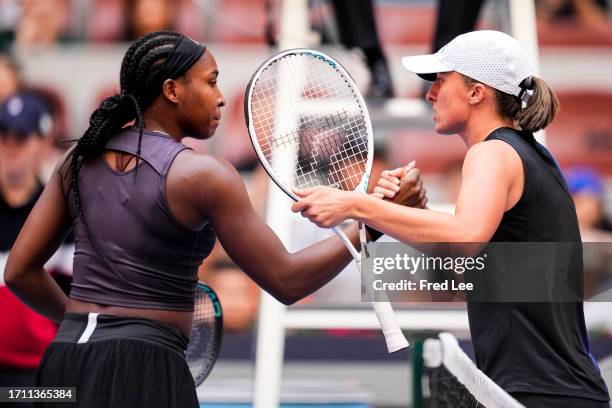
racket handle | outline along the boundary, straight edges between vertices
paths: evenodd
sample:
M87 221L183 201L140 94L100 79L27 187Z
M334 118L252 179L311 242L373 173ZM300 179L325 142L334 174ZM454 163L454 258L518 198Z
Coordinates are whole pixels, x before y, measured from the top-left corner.
M409 343L403 334L396 319L392 308L390 302L372 302L372 306L377 317L385 338L387 344L388 352L392 353L408 347ZM332 229L341 239L355 260L358 270L361 271L361 256L344 233L340 228L333 227Z
M409 346L409 343L403 334L395 316L391 304L387 302L372 302L371 304L378 319L386 341L389 353L396 352Z

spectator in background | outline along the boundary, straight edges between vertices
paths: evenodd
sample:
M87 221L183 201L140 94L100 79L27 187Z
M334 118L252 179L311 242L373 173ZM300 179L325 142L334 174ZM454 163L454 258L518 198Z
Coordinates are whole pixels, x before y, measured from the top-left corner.
M171 30L175 29L177 16L177 9L178 5L174 2L169 0L127 0L126 7L126 16L127 20L125 40L131 41L144 35L151 32L158 31Z
M571 168L565 171L566 180L576 207L576 211L580 228L582 241L589 244L583 244L584 284L584 295L586 300L592 300L584 303L586 324L591 331L607 336L612 336L612 317L610 313L610 302L612 291L612 250L608 242L612 242L611 224L606 218L603 210L604 194L604 187L599 174L593 168L581 166Z
M350 48L356 47L362 50L366 58L366 62L371 75L371 81L367 96L377 98L389 98L394 96L393 85L385 56L379 39L372 0L332 0L334 8L341 41L344 45Z
M305 300L317 304L330 305L353 304L359 301L362 288L360 272L354 263L350 263L343 271L325 286ZM303 218L292 219L292 244L296 248L301 248L333 235L330 229L318 228ZM388 160L388 147L380 144L375 144L375 150L367 193L373 193L382 172L390 167ZM420 170L415 169L416 161L406 167L406 178L411 177L419 179L418 184L421 189L421 206L425 206L427 202L427 191L422 185Z
M594 241L612 241L612 223L606 218L603 205L604 189L600 175L594 169L587 167L574 167L566 171L566 177L575 205L583 241L587 242Z
M204 22L204 16L201 2L189 0L88 0L85 21L85 36L89 41L102 42L129 41L135 39L141 34L147 33L157 30L169 30L182 32L194 39L200 40L204 38L205 27L210 28Z
M10 95L14 94L21 86L21 78L17 64L12 58L5 54L0 54L0 104Z
M612 35L612 26L608 17L609 9L609 0L536 0L536 10L539 21L547 23L558 22L562 19L575 19L584 29L605 35ZM455 37L475 29L479 15L485 0L438 0L436 26L432 48L432 52L436 52Z
M6 203L13 208L19 207L28 202L31 197L35 196L42 186L38 178L38 165L41 159L40 154L44 144L44 136L48 134L52 127L52 117L46 103L35 95L22 92L8 97L0 108L0 175L0 190Z
M43 150L41 156L40 170L39 174L41 179L45 183L51 176L52 171L56 163L64 153L70 145L65 142L70 138L66 117L66 109L62 94L51 87L43 86L27 86L22 89L29 94L33 95L43 101L52 117L52 125L50 131L46 136Z
M63 39L69 18L69 5L67 0L23 0L20 2L21 8L21 14L15 32L15 44L19 47L26 47L34 45L49 45L54 44Z
M10 56L6 54L0 54L0 103L10 96L20 91L32 95L43 104L52 117L50 130L41 154L40 177L43 182L47 180L56 162L66 149L66 145L61 142L69 139L66 118L66 110L62 95L52 88L40 85L35 87L29 86L23 82L17 62Z
M4 284L4 269L8 253L16 239L21 228L43 189L38 173L42 151L46 142L45 138L52 126L51 114L44 101L32 94L18 93L7 98L0 106L0 226L0 291L0 360L0 386L33 386L37 367L44 351L55 335L56 327L54 323L38 314L21 302ZM64 257L58 255L50 266L58 282L66 291L70 283L66 275L71 268L71 254L67 253ZM65 273L61 276L57 274L61 269ZM67 259L68 269L64 266ZM20 408L27 406L19 403Z
M437 9L437 18L434 36L434 42L432 46L432 53L435 53L457 36L474 30L476 26L477 21L480 11L485 0L438 0Z
M437 15L432 47L432 54L438 51L445 45L459 35L469 32L474 30L481 10L485 0L437 0ZM424 100L430 87L430 83L425 83L422 89L421 96Z
M608 36L612 36L612 25L608 16L609 10L609 0L538 0L536 3L538 15L543 23L548 23L559 22L563 20L573 20L585 30L590 31L594 33Z
M207 278L205 280L216 292L220 299L223 307L224 330L239 332L248 330L252 327L253 323L257 317L259 296L259 289L255 283L237 266L227 257L217 260L206 273Z

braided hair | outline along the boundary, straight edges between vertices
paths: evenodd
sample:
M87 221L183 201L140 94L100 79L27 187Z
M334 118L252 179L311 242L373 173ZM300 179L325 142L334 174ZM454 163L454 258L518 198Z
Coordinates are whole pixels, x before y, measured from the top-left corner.
M87 236L97 252L102 255L94 240L85 218L81 204L78 177L81 160L99 156L104 150L107 143L111 137L119 132L128 122L135 120L139 133L134 180L136 176L140 159L141 145L144 127L143 110L149 106L161 92L163 83L166 79L160 69L182 36L178 33L166 31L161 31L148 34L140 38L131 44L122 61L120 75L120 93L104 99L92 114L89 121L89 127L78 141L72 153L71 162L71 184L76 209Z

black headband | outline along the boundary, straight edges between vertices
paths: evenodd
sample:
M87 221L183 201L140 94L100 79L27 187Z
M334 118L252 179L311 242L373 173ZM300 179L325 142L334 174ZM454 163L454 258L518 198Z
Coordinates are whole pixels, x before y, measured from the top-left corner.
M159 71L162 77L174 79L178 78L182 75L198 61L200 57L204 54L206 47L186 36L182 36L172 50Z

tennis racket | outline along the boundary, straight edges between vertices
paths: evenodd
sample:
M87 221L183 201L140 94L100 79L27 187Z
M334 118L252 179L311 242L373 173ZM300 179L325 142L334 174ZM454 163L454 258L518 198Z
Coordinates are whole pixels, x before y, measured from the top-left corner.
M196 387L204 381L211 371L217 359L220 349L222 337L223 323L222 310L220 301L213 289L204 283L198 282L195 293L195 304L191 335L189 345L186 351L186 360L195 383Z
M299 200L292 190L320 186L328 186L347 191L357 191L366 192L373 156L373 136L368 112L364 101L355 83L345 69L335 60L321 52L305 49L294 49L281 52L268 59L256 70L247 87L245 97L245 118L250 137L258 158L273 181L293 200ZM373 306L384 334L389 352L394 352L409 346L395 318L391 305L387 302L373 302ZM332 229L340 237L360 268L361 256L340 228ZM365 248L366 241L365 228L360 224L360 234L361 248Z

